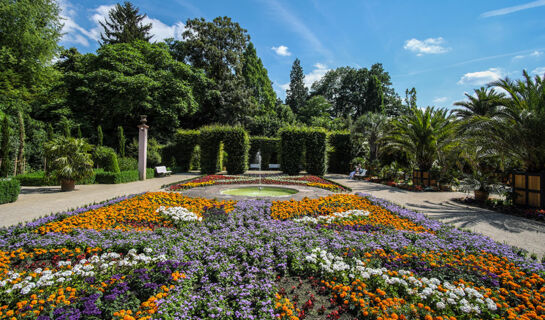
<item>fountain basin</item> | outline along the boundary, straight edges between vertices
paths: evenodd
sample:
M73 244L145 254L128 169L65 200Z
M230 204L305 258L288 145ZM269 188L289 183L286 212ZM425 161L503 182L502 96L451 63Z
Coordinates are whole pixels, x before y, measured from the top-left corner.
M255 186L250 186L248 187L243 187L227 189L222 191L221 190L221 194L228 195L240 196L259 197L276 197L287 196L295 194L299 192L298 190L289 188L269 186L260 186L262 187Z

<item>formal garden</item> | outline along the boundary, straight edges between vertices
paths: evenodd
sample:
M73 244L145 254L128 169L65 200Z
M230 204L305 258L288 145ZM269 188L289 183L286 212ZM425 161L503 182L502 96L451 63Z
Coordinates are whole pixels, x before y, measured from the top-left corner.
M545 319L545 258L445 222L349 187L363 184L405 194L430 196L442 192L452 194L456 203L536 220L530 222L540 227L545 220L545 77L524 72L521 79L503 78L475 90L449 109L417 105L416 88L406 90L404 99L393 89L390 75L379 62L368 67L341 67L329 70L308 88L299 58L293 62L285 100L279 99L246 29L228 17L187 19L180 39L152 40L151 27L133 4L126 2L110 8L96 52L83 53L59 46L63 21L59 5L54 1L0 1L0 58L0 209L28 205L22 198L37 192L42 198L92 193L91 185L120 185L127 189L171 173L170 182L152 191L121 196L51 214L16 225L0 227L0 319L288 319L423 319L427 320L512 319ZM365 170L357 182L349 180L349 174L359 166Z

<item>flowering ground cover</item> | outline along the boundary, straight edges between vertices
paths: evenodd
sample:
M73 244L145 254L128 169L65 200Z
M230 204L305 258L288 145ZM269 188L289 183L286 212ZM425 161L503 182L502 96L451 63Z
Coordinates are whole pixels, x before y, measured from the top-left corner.
M168 186L168 190L173 191L184 190L196 187L200 187L214 185L248 184L256 184L291 185L307 186L320 188L336 192L350 191L348 188L323 178L311 175L292 176L284 175L264 175L260 178L257 174L250 174L246 175L208 175Z
M0 319L354 319L545 319L545 265L524 258L517 250L482 236L458 230L382 200L363 195L339 194L314 200L282 201L249 200L230 202L185 197L177 193L158 192L129 196L86 208L45 217L27 224L0 229Z

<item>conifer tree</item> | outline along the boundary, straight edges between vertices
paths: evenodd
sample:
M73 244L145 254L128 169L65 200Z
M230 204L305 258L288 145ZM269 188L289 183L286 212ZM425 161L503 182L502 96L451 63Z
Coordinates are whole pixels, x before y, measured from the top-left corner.
M297 58L294 62L290 74L290 81L289 88L286 93L286 104L290 106L293 112L297 115L301 109L305 104L308 95L308 91L304 84L304 75L303 70L300 64L300 60Z
M10 134L9 120L7 115L5 115L4 118L2 129L1 152L0 177L7 177L10 169L10 161L9 157L10 153L10 146L9 142Z
M103 146L103 133L101 125L98 125L97 130L97 145L99 146Z
M118 127L117 131L118 139L118 143L119 151L118 149L119 154L121 157L125 157L125 144L126 140L124 134L123 127L119 126Z
M153 24L143 24L142 22L146 15L139 14L139 9L135 7L132 3L127 1L122 5L117 3L115 7L109 11L108 17L105 21L100 23L104 30L103 35L101 32L101 45L105 44L126 43L130 43L137 40L149 41L152 37L149 33Z
M242 73L246 83L246 85L250 90L258 105L261 111L269 111L274 109L276 101L276 95L273 89L271 80L269 79L267 70L263 65L262 60L258 57L254 45L250 42L244 54Z
M18 174L23 174L24 168L24 159L25 137L25 131L23 114L20 110L18 113L19 136L19 145L17 157L16 169L15 173Z

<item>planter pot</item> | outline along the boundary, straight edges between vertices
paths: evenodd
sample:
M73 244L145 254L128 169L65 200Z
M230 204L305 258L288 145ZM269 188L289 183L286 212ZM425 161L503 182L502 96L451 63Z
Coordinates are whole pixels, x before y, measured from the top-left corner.
M73 191L75 188L75 181L73 180L63 180L65 179L61 180L61 191L65 192L66 191Z
M488 201L489 193L489 192L477 190L474 191L475 200L481 202L485 202L487 199Z

